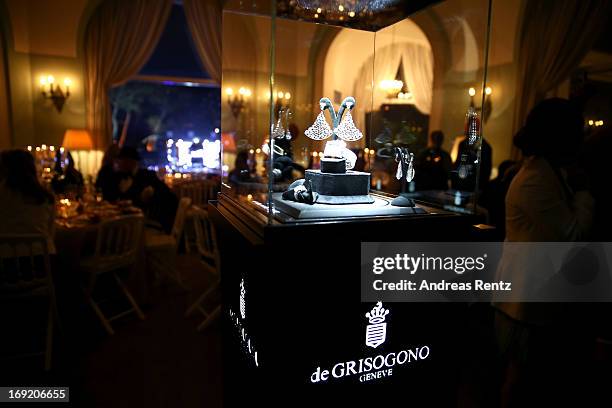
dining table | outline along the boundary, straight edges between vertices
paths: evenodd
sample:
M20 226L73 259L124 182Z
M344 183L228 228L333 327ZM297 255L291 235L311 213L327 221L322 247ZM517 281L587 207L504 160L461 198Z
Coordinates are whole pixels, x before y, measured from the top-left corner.
M144 216L143 211L126 201L112 203L100 200L81 201L64 199L60 199L56 205L55 234L56 257L58 262L58 274L61 281L68 282L71 287L81 283L85 277L81 273L79 265L83 259L94 254L97 239L100 228L104 221L127 215L137 215ZM147 279L144 245L144 239L140 239L139 248L136 262L129 272L126 282L135 298L139 303L146 302L147 298L148 278Z

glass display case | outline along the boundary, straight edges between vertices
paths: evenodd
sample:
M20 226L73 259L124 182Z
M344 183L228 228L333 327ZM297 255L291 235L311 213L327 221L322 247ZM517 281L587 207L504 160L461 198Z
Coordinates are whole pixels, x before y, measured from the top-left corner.
M488 119L488 96L490 92L486 82L490 17L490 0L406 1L316 0L230 1L224 6L223 21L222 142L223 178L221 198L266 217L269 223L286 223L351 217L424 215L441 210L471 214L477 210L478 194L491 174L491 150L484 138L481 123Z

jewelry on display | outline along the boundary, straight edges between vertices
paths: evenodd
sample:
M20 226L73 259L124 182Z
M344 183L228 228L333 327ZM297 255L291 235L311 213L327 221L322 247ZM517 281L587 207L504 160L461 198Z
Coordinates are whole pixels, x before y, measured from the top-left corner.
M402 171L403 165L403 153L401 148L396 148L396 151L395 160L398 164L397 170L396 173L396 179L399 180L402 178L403 174L403 169Z
M286 140L290 140L292 139L292 135L289 128L289 118L291 114L291 111L288 107L285 112L285 123L286 125L285 130L285 134L284 136Z
M312 182L309 180L299 179L292 183L289 187L287 191L283 192L282 197L283 199L312 205L316 202L318 198L318 194L312 190Z
M333 131L325 119L324 110L321 110L316 119L314 123L304 132L306 136L314 140L323 140L333 135Z
M345 141L355 141L360 139L364 136L359 129L354 124L350 110L348 110L339 126L335 130L336 135L341 139Z
M407 172L406 177L406 181L411 182L414 178L415 174L415 170L413 164L414 159L414 155L413 153L409 153L409 159Z
M468 141L468 145L473 145L480 140L480 120L478 114L474 108L470 107L466 116L466 120L465 135Z
M320 107L321 111L318 115L314 123L304 132L306 136L314 140L323 140L333 136L333 140L327 142L324 150L323 161L327 158L341 159L345 159L345 163L346 169L353 169L357 160L357 156L351 150L346 147L345 141L355 141L362 138L363 134L355 125L350 112L355 105L355 99L349 96L344 99L338 111L334 110L332 102L329 98L322 98L320 101ZM332 121L333 127L329 125L325 117L325 110L329 110Z

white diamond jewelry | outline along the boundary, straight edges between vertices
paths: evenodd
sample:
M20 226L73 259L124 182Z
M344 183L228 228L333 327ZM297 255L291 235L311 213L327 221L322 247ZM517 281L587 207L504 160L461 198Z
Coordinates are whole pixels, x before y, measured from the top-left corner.
M272 135L272 137L276 139L280 139L284 137L285 130L283 129L282 124L281 118L281 114L279 112L279 117L276 124L273 128Z
M408 167L406 176L406 180L409 182L411 182L414 178L415 174L415 170L413 164L414 158L414 154L412 153L410 153L410 157L408 163Z
M398 166L396 172L396 179L399 180L402 178L403 174L403 170L402 170L404 158L403 157L403 152L401 148L397 147L396 148L395 156L395 160L398 164Z
M343 120L340 124L335 130L336 135L341 139L347 141L355 141L360 139L364 136L359 129L355 125L353 121L351 113L349 108L344 116Z
M331 128L325 118L324 111L323 109L318 115L314 123L304 132L306 136L314 140L323 140L331 136L332 136L333 132Z

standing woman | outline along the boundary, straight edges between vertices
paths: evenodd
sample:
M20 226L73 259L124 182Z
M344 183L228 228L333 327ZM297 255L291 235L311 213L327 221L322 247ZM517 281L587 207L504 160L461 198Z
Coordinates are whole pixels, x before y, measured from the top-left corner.
M54 225L55 211L53 194L43 187L39 181L33 156L25 150L9 150L0 153L0 213L2 217L0 224L0 234L41 234L46 237L49 253L55 253L54 236Z

